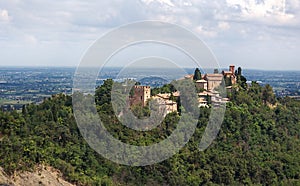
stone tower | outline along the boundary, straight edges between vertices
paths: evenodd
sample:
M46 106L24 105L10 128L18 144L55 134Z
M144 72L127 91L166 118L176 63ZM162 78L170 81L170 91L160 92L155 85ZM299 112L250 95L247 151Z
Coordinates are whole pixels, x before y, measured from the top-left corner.
M140 104L144 107L145 106L146 106L148 98L149 100L151 96L151 90L150 86L134 86L134 94L132 98L131 99L131 105Z

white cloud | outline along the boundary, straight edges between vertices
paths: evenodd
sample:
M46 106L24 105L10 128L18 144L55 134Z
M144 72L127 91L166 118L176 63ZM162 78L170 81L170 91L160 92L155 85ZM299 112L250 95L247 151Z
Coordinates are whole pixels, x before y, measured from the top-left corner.
M0 10L0 23L1 21L5 22L9 22L11 20L11 16L10 18L8 11L4 9L2 10Z
M200 25L201 26L196 27L195 31L202 36L207 36L205 37L213 38L217 36L217 32L213 30L206 28Z
M292 13L288 13L287 11L286 4L286 0L226 0L228 6L232 8L237 10L240 14L240 18L244 19L245 20L252 20L268 22L270 24L287 24L291 22L292 22L295 17Z
M155 2L159 3L163 5L167 5L172 7L176 6L169 0L143 0L141 1L148 5L152 3L156 3Z
M220 22L219 21L218 26L221 30L226 30L230 29L230 26L228 22Z
M29 44L34 46L38 44L38 40L34 35L30 35L26 34L25 36L24 34L24 41Z
M278 41L283 50L287 50L292 42L294 50L300 50L300 43L294 42L300 40L299 32L300 22L300 0L282 0L129 0L114 0L106 1L92 0L88 1L74 0L46 0L42 1L32 0L23 1L19 0L11 0L9 1L0 1L0 46L6 46L12 50L21 50L29 45L36 50L45 50L36 52L37 55L46 55L43 58L47 59L47 51L52 51L50 55L64 56L69 59L75 53L82 55L85 50L83 46L87 46L104 33L113 28L136 21L149 20L159 20L181 25L191 30L209 45L217 51L221 60L234 60L234 55L228 55L236 50L245 52L259 47L264 47L265 56L269 56L273 54L272 48ZM228 53L227 59L223 51L225 48ZM0 56L5 52L0 49Z

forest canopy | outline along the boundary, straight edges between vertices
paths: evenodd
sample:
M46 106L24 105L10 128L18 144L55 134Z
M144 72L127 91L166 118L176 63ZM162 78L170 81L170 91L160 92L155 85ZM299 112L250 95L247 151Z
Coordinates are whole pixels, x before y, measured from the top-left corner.
M212 185L216 184L233 185L256 184L268 185L277 184L292 185L300 184L300 101L289 98L276 98L272 91L272 87L268 85L263 87L254 82L248 88L242 83L233 88L229 95L231 100L227 105L224 121L217 138L209 148L202 152L197 149L208 120L211 108L200 108L200 114L196 131L185 147L178 153L169 159L157 164L141 167L133 167L116 164L102 157L89 146L82 137L78 128L72 112L72 97L62 94L55 95L38 105L31 104L23 107L22 112L13 111L9 112L0 111L0 165L9 175L18 170L32 170L36 165L45 164L52 166L60 170L68 181L80 185ZM116 138L127 143L137 145L148 145L162 140L168 137L176 127L177 122L181 116L174 112L167 115L163 122L155 130L146 132L137 132L122 125L114 114L110 100L110 92L113 80L106 80L104 84L96 89L96 96L97 110L101 119L105 121L107 129ZM165 86L164 88L167 93L173 87Z

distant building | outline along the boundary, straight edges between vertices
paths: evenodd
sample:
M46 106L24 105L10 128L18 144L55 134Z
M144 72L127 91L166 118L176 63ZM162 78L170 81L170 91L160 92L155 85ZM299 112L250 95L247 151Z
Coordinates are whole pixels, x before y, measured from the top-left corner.
M141 104L143 107L146 106L148 99L152 98L151 97L151 91L150 86L136 86L132 87L134 88L134 94L130 99L130 105L132 105Z
M223 76L231 79L231 84L233 84L231 85L236 84L235 68L235 66L234 65L230 65L229 67L229 71L222 71Z
M198 107L208 107L207 97L199 97L198 99L198 103L199 103Z
M170 99L171 95L174 97L179 97L180 96L180 92L176 91L178 92L173 92L172 94L170 93L160 93L155 96L158 97L165 99Z
M180 92L166 93L163 94L161 93L151 97L151 91L150 86L134 86L134 93L130 99L130 105L132 105L141 104L143 107L147 105L147 102L150 98L158 102L160 108L162 111L165 110L165 115L172 112L177 112L177 105L176 101L174 101L170 100L171 95L175 97L179 97L180 96Z
M201 80L197 80L196 83L197 88L198 88L202 89L207 90L208 86L208 82L206 80L202 79Z
M216 88L220 86L225 78L230 78L232 85L236 84L235 68L234 64L229 66L229 71L222 71L222 73L218 73L216 70L214 74L207 74L203 75L201 80L197 80L195 83L197 88L204 90L205 91L198 94L198 99L199 107L207 107L211 102L215 104L219 104L228 102L230 100L227 98L222 98L216 90ZM170 100L170 96L180 97L180 92L166 93L160 93L155 96L151 97L151 91L150 86L134 86L134 95L130 99L130 104L132 105L137 104L141 104L142 106L146 106L147 102L150 98L157 101L161 109L166 109L166 114L177 111L177 102ZM188 79L193 80L193 74L189 74L184 77L184 79ZM230 85L227 89L231 89Z
M207 90L211 91L212 90L216 88L221 85L221 84L223 80L223 75L221 74L206 74L204 77L204 78L207 82Z
M177 102L170 100L171 94L169 93L165 93L163 94L157 94L157 95L152 97L152 99L157 101L162 108L165 107L166 111L165 115L166 114L173 112L177 112ZM180 96L179 92L176 92L172 93L174 97L178 97Z
M208 102L208 97L210 97L211 102L214 103L215 106L219 104L226 103L230 100L228 98L224 98L220 96L220 94L216 91L203 91L205 92L198 93L198 99L199 107L208 107L208 104L211 104L209 103Z
M213 74L205 74L201 80L196 81L196 86L201 89L205 91L198 94L198 99L199 107L207 107L209 103L208 102L208 98L210 98L210 101L214 103L215 104L227 102L230 100L227 98L222 98L219 94L215 89L221 85L225 77L227 82L230 80L232 85L236 84L237 79L235 73L235 68L234 64L229 66L229 71L222 71L222 73L221 74L216 72ZM184 78L189 79L193 78L191 76L193 75L188 75ZM230 90L232 86L228 86L227 89Z

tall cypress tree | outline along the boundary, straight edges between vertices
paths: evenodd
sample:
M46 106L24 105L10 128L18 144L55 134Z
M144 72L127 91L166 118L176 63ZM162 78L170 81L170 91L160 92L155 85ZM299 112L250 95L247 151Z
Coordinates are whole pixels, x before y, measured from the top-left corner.
M201 80L202 78L201 73L199 69L200 68L196 68L194 74L193 80L198 81L196 80Z
M247 82L246 84L247 80L242 74L242 69L243 68L239 67L237 73L237 82L240 86L241 85L242 88L246 89L247 87Z
M241 67L238 67L238 76L241 76L242 75L242 71Z

